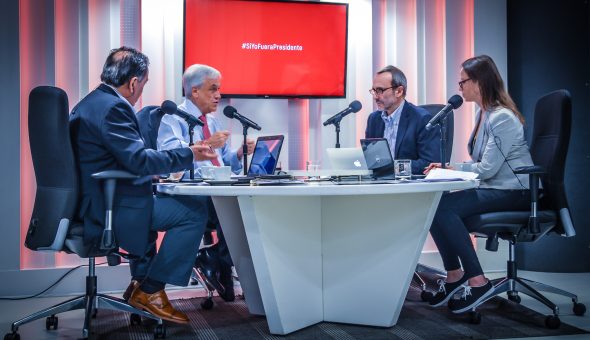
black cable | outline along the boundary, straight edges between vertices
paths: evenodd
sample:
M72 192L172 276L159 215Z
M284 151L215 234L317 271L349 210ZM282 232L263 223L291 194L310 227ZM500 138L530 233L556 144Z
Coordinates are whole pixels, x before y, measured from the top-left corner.
M489 113L486 111L485 113L487 117L489 131L488 132L493 138L495 144L504 159L504 163L506 163L515 177L519 183L523 190L528 190L522 183L517 175L514 171L503 152L501 148L501 139L494 134L492 125L489 122ZM498 145L498 140L500 140L500 142ZM484 128L485 126L485 122L483 122L484 124Z
M0 297L0 300L6 300L13 301L24 300L33 298L38 297L49 290L54 287L60 282L67 276L73 272L75 270L81 267L86 267L89 265L87 264L83 264L72 268L65 273L51 285L42 291L36 294L30 296L14 298L10 298ZM108 262L105 262L101 263L95 265L98 266L106 264Z

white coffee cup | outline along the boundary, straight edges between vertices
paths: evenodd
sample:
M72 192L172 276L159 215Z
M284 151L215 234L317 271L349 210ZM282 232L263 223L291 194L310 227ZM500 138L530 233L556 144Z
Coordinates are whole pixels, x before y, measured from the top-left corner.
M231 179L231 166L219 166L221 167L213 166L203 166L197 169L197 173L202 179L208 180L227 181Z

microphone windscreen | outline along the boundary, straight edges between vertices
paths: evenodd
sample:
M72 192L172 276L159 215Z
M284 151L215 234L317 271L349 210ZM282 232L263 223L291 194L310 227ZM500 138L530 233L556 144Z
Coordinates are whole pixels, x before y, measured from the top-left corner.
M448 103L454 108L452 109L456 109L458 108L462 105L463 101L462 97L458 95L453 95L448 101Z
M177 106L174 102L169 100L164 100L166 101L162 102L161 107L162 111L167 114L174 114L177 110Z
M357 100L352 101L349 106L351 108L352 112L356 113L357 112L362 108L362 104Z
M229 118L233 118L234 117L234 113L238 112L237 111L233 106L229 106L229 105L225 107L223 111L224 115Z

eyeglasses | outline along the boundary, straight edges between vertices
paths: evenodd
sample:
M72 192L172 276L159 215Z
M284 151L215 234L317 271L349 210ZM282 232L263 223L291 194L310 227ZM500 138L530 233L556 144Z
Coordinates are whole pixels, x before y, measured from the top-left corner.
M462 80L458 82L459 88L462 90L463 89L463 85L468 81L472 79L468 78L463 80Z
M393 85L392 87L384 88L373 88L369 90L369 93L372 95L377 96L382 95L384 91L394 88Z

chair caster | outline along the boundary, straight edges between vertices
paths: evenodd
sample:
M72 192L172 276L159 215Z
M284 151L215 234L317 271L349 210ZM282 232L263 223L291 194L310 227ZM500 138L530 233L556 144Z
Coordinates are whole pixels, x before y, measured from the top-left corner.
M20 335L16 332L11 332L13 333L9 333L5 334L4 339L5 340L20 340Z
M58 326L58 317L54 315L53 315L46 318L46 330L52 330L50 329L56 330Z
M154 329L154 338L157 339L162 339L166 338L166 328L165 324L161 323L163 324L158 324Z
M130 316L130 325L141 325L141 316L138 314L132 313Z
M431 292L426 290L422 290L420 296L422 301L425 302L429 302L434 296L435 295Z
M514 295L508 294L508 298L509 300L514 302L518 304L522 303L521 302L521 297L517 294L512 294Z
M481 322L481 313L477 311L470 311L469 314L469 322L472 324L480 324Z
M545 318L545 326L550 329L555 329L559 328L561 323L559 317L558 317L554 315L550 315Z
M209 310L213 308L214 304L213 300L210 298L206 298L205 300L201 302L201 307L205 310Z
M574 314L578 316L582 316L584 315L586 311L586 307L584 304L580 303L574 302L573 309Z

